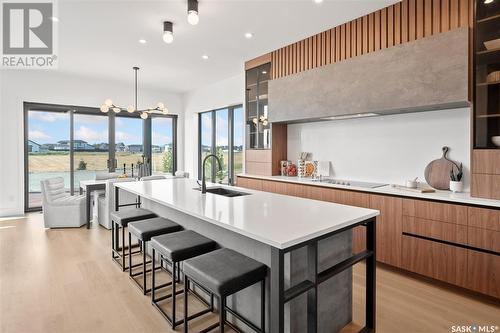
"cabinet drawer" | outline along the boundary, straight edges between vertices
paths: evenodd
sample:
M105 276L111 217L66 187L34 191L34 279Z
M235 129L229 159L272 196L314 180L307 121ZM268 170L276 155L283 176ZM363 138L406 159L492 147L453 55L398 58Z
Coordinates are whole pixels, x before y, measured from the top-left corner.
M469 227L468 230L468 245L472 246L477 248L484 249L500 253L500 232L484 229Z
M472 182L471 195L475 197L487 198L491 199L495 199L500 200L500 175L478 174L472 174Z
M246 188L257 190L262 190L262 180L250 178L240 177L238 177L237 184L237 186L241 187Z
M271 163L272 161L272 151L270 150L248 149L250 150L246 150L246 154L245 156L246 162L262 162Z
M265 179L262 183L262 190L268 192L280 194L287 194L286 187L287 184L283 182L271 181L267 181Z
M246 163L246 167L245 172L252 175L259 175L270 176L272 173L272 164L270 163L255 162L251 162L247 161Z
M424 219L458 224L467 225L467 207L458 205L448 204L440 202L433 202L420 200L404 199L403 204L403 215L416 217Z
M467 250L462 248L431 241L425 240L403 235L402 248L402 267L407 270L436 279L460 286L465 286L467 281L467 276L463 273L467 271Z
M500 175L500 150L473 150L473 159L472 172L476 174L489 174Z
M487 209L483 208L469 207L468 210L468 226L473 227L487 229L495 231L500 231L500 210Z
M473 290L493 297L500 298L500 256L478 252L472 250L468 250L468 264L467 285L466 287Z
M412 234L460 244L467 244L467 227L462 225L424 219L408 216L403 216L403 232Z

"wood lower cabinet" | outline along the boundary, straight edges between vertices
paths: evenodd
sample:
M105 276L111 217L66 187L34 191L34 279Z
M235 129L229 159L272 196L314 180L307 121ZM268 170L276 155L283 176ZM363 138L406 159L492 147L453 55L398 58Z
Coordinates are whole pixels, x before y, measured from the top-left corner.
M466 287L467 283L467 250L462 248L443 244L436 242L403 235L402 240L402 268L419 274L456 285Z
M379 210L376 225L377 237L376 241L377 261L494 297L500 298L500 210L483 208L435 201L413 199L330 188L277 181L238 177L238 186L270 192ZM353 228L353 252L357 253L366 249L366 227Z
M498 298L500 298L500 256L471 250L467 250L468 267L467 272L467 282L466 287L472 290Z
M377 218L376 227L376 242L377 260L384 263L398 267L401 267L401 254L402 240L401 236L402 232L402 199L394 197L378 195L370 195L370 208L379 210L381 215Z

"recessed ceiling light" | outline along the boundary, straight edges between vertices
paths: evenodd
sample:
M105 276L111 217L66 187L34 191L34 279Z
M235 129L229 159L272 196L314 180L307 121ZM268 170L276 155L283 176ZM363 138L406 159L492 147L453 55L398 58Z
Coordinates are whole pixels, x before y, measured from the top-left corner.
M204 60L208 60L209 58L209 56L207 55L202 55L202 59Z
M245 38L250 39L253 37L253 34L249 32L248 32L244 34Z
M59 22L59 19L57 17L53 16L50 18L53 22Z
M265 71L262 71L262 74L265 74L263 75L267 74L267 71L263 70Z
M322 0L314 0L315 3L318 4L322 3L324 1Z
M144 39L139 39L138 43L139 42L141 44L145 44L148 42Z

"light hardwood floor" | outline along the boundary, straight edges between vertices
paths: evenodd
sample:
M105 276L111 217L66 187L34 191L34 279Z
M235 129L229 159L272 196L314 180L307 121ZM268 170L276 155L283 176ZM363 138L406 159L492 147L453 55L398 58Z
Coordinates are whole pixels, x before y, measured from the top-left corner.
M24 218L0 220L0 332L172 332L163 318L150 304L150 298L143 295L110 259L110 232L97 226L90 230L84 228L48 230L43 229L42 214L34 213ZM500 326L500 306L490 301L461 293L455 290L434 284L383 268L377 268L377 332L451 332L451 325L467 325L472 324ZM364 290L363 265L356 265L354 277L354 322L363 323ZM199 329L217 318L212 315L193 322L192 327ZM182 298L179 298L179 309L182 305Z

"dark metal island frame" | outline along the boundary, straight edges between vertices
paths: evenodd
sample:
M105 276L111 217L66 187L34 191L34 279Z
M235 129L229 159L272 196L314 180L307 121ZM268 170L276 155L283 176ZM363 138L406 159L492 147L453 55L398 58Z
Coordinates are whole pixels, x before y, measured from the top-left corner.
M243 192L249 195L230 198L212 193L201 194L194 179L167 179L160 180L120 183L115 184L116 201L121 190L130 192L140 197L142 206L183 226L213 239L222 247L227 247L262 262L268 266L266 332L336 332L352 320L352 265L366 260L366 320L361 332L375 332L375 222L379 212L374 210L233 187L222 187ZM258 288L249 287L228 301L228 305L236 308L253 322L259 322L260 312L258 304L260 292ZM366 250L353 255L350 229L361 225L366 226Z

